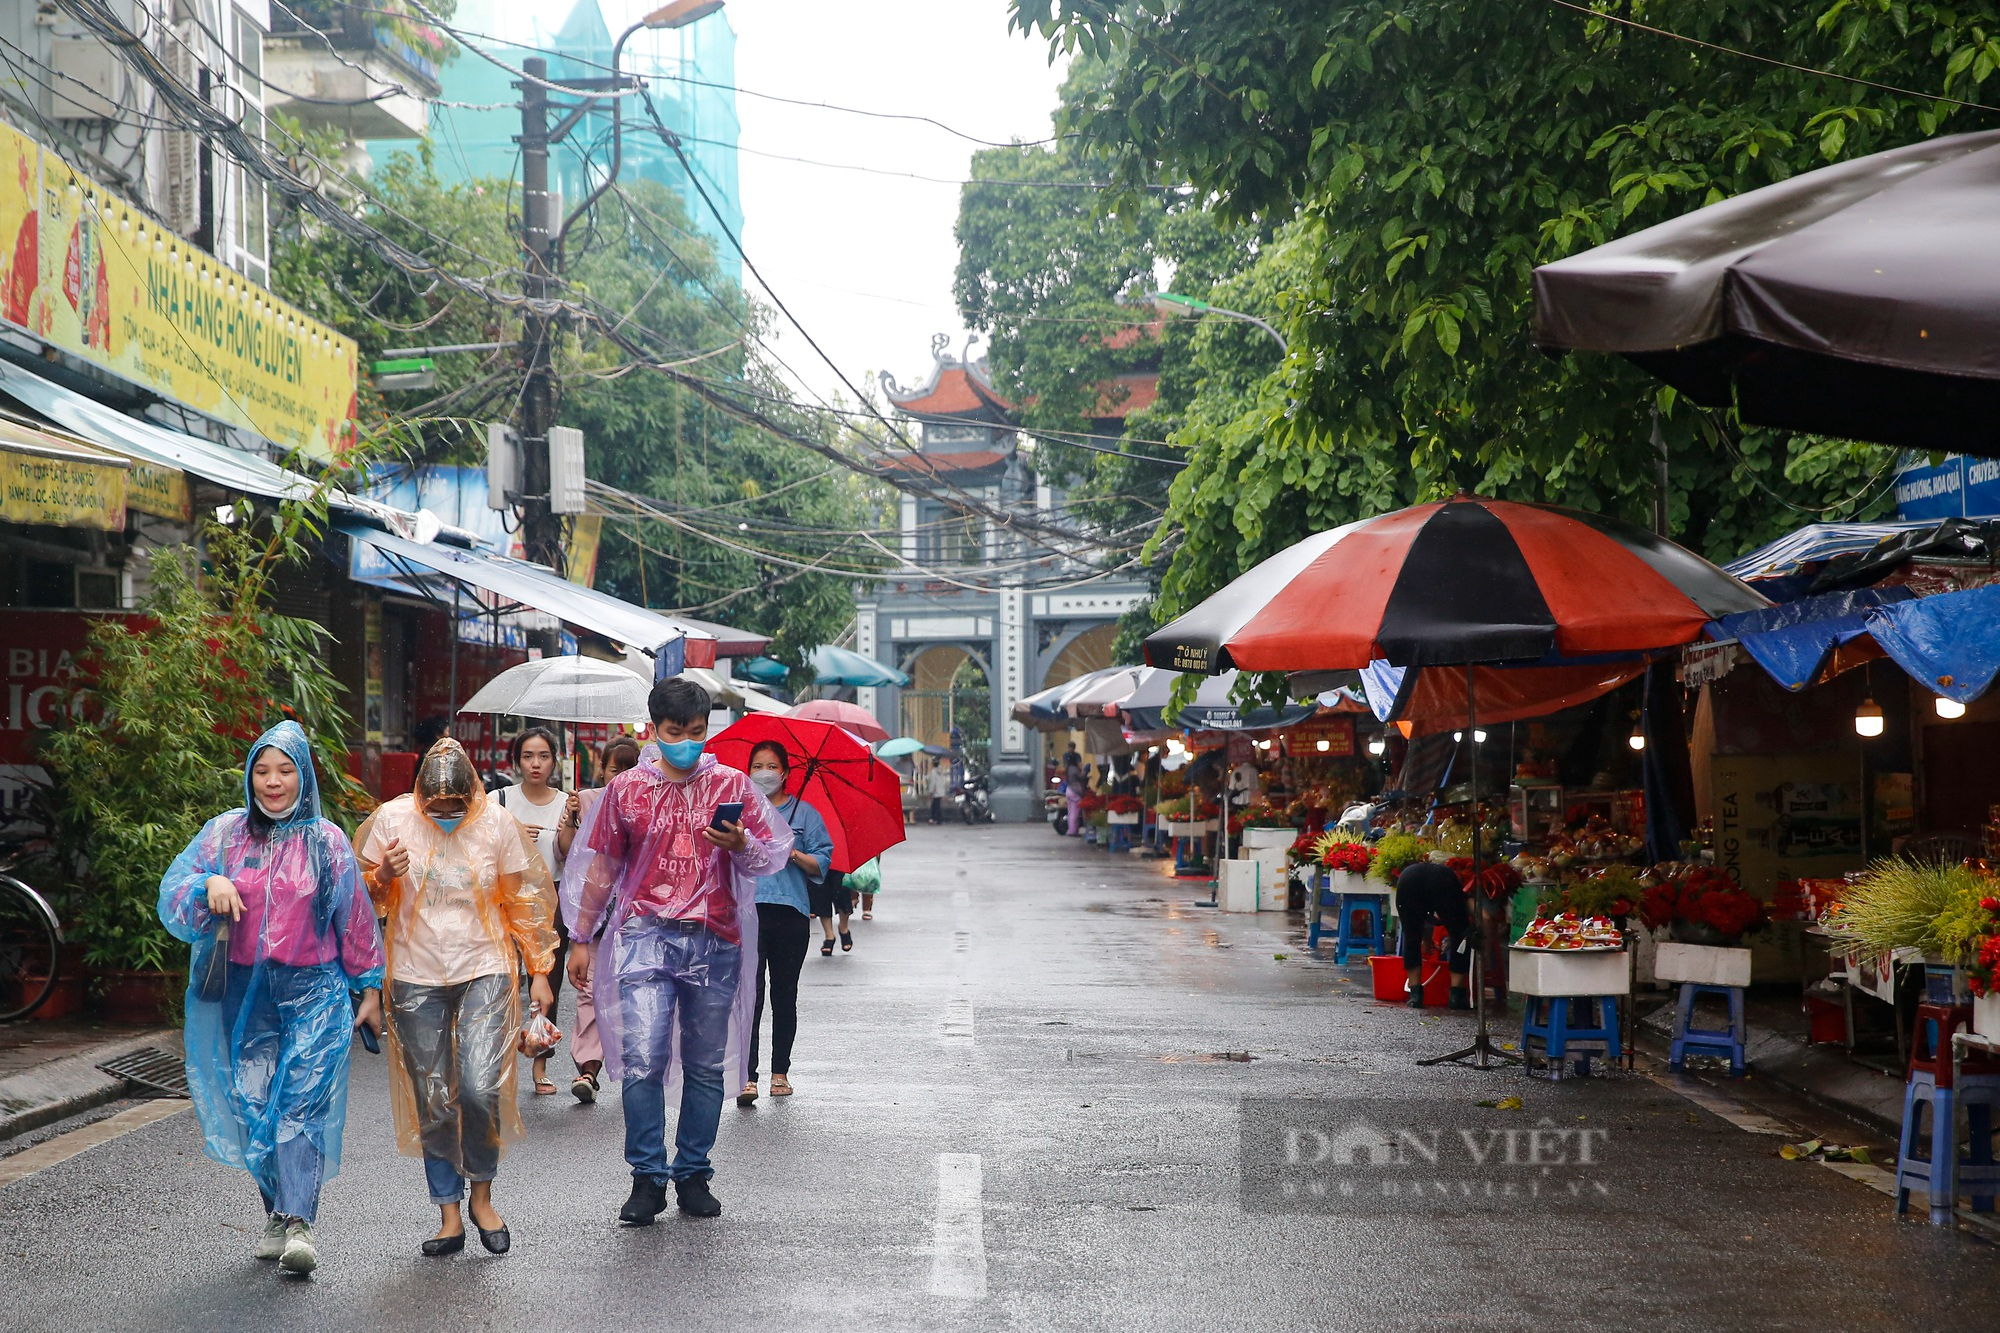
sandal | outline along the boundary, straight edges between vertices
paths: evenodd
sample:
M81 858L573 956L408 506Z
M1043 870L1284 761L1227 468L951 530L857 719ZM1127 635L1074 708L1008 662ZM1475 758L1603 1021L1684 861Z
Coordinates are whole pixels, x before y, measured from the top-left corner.
M759 1095L758 1084L753 1080L746 1083L736 1098L736 1104L740 1107L750 1107L755 1103ZM781 1080L782 1076L773 1080L773 1095L780 1095L777 1088L777 1083Z
M852 951L853 946L853 939L851 933L847 931L840 931L839 936L842 952Z
M873 916L872 911L864 911L861 915L861 919L865 921L873 921Z
M833 939L827 939L822 942L820 951L821 955L829 957L833 955L835 946Z
M793 1095L793 1090L787 1075L773 1075L771 1082L771 1096L776 1097L783 1097Z
M557 1092L557 1087L553 1080L545 1076L534 1079L534 1091L536 1096L553 1095Z
M578 1102L585 1104L593 1104L600 1088L595 1074L580 1071L572 1081L571 1092Z

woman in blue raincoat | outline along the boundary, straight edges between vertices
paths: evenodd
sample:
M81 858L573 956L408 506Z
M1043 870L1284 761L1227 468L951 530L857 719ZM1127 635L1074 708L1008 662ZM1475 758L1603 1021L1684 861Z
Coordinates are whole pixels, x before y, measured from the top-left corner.
M317 1263L312 1232L322 1185L338 1171L353 1030L364 1024L378 1034L384 957L380 933L349 842L338 826L322 818L309 741L300 725L287 720L257 739L245 764L245 805L212 818L169 868L161 882L158 914L172 935L192 945L185 1039L190 1088L209 1157L248 1170L258 1184L268 1220L254 1253L295 1273L310 1273ZM349 1001L350 990L364 993L358 1011Z

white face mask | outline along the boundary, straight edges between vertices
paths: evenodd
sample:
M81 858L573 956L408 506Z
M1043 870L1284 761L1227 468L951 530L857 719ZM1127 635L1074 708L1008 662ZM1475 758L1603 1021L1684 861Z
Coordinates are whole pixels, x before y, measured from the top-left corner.
M767 798L782 790L786 776L780 771L767 769L755 771L749 774L751 781Z

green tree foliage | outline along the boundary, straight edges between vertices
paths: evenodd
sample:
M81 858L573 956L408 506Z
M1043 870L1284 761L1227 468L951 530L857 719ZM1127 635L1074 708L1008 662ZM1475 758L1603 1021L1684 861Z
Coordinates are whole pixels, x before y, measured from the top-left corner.
M1104 79L1072 88L1061 117L1132 191L1182 181L1230 218L1286 217L1292 281L1281 294L1292 355L1280 374L1237 416L1195 405L1183 430L1196 462L1175 484L1170 523L1186 527L1161 603L1172 613L1308 530L1459 487L1646 517L1655 495L1654 410L1670 452L1670 521L1678 539L1722 559L1811 517L1863 515L1884 505L1887 451L1737 428L1612 357L1546 358L1528 343L1533 266L1828 162L1991 121L1985 114L1725 54L1538 1L1287 4L1274 0L1140 0L1113 8L1091 0L1014 0L1015 23L1104 65ZM1995 67L1996 6L1844 0L1813 6L1741 0L1699 6L1612 2L1597 7L1725 47L1927 93L1971 98Z
M242 804L244 754L251 740L290 713L312 737L325 814L350 828L364 795L344 767L349 720L339 704L339 685L326 662L326 630L311 621L277 614L269 608L273 582L283 566L309 558L307 547L324 515L298 503L258 519L244 502L231 525L203 523L200 546L158 548L151 553L148 588L135 617L107 617L92 628L69 723L45 737L37 755L53 779L48 809L54 828L57 866L82 866L64 912L94 966L140 970L163 969L177 949L154 913L160 876L209 818Z
M835 637L853 614L850 576L796 568L820 560L841 569L873 568L877 554L858 539L868 497L851 473L736 421L661 375L627 364L609 342L563 334L555 358L562 381L560 421L583 429L591 478L665 503L668 518L606 517L596 584L637 604L682 609L775 636L774 651L796 665L810 647ZM566 241L563 272L570 287L649 333L665 358L771 398L786 396L770 369L752 350L764 316L720 276L709 241L691 229L676 194L643 180L605 199ZM514 312L404 275L364 248L325 235L297 217L280 229L273 288L358 341L364 363L390 347L508 341L520 335ZM456 272L490 281L502 293L519 290L513 190L500 180L447 185L437 179L426 151L393 156L372 175L362 209L391 238ZM364 433L405 463L481 463L486 421L512 418L521 386L520 358L512 347L491 353L439 355L437 387L364 399ZM830 436L826 420L775 405L769 412L803 435Z

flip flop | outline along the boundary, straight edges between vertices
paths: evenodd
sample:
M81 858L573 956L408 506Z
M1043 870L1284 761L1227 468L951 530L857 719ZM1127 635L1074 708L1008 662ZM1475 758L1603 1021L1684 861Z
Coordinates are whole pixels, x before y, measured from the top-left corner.
M872 911L866 911L862 913L861 919L865 921L873 921L873 916Z
M784 1097L793 1095L793 1089L786 1075L774 1075L771 1082L771 1096L776 1097Z
M534 1091L536 1096L554 1095L558 1090L554 1081L546 1077L534 1079Z

